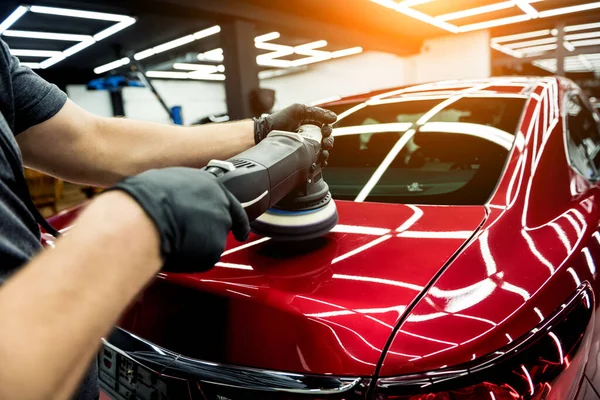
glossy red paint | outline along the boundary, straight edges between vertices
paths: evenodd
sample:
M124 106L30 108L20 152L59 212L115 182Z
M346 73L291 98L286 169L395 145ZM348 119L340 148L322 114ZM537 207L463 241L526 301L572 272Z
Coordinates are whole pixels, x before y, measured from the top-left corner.
M287 371L360 376L394 376L436 370L473 360L495 351L535 328L585 281L590 282L598 298L600 288L597 279L596 265L600 259L600 188L581 177L567 163L564 140L563 99L568 92L578 90L570 81L552 78L526 81L515 78L514 82L470 81L453 90L489 83L489 91L508 94L527 93L530 97L506 169L493 197L486 206L468 207L416 206L339 202L340 226L326 237L306 244L278 244L253 236L243 245L230 239L225 253L218 266L206 274L160 274L158 279L136 300L119 325L161 346L204 360ZM586 376L600 389L600 322L597 318L590 349L582 354L584 364L588 357ZM345 99L336 103L365 101L374 94ZM414 93L440 90L430 85L421 85ZM62 227L70 222L68 216L52 222ZM581 392L587 398L592 395L585 383ZM192 328L191 321L201 321L201 328Z
M215 268L207 273L186 275L162 274L157 282L133 307L121 326L162 346L193 357L232 364L279 370L341 375L369 375L373 373L394 327L405 310L443 265L478 228L485 216L484 207L413 207L398 205L339 202L340 224L332 233L311 243L273 243L254 236L244 245L230 241L227 251ZM164 328L175 324L178 332L195 331L188 313L195 309L204 326L189 339ZM454 238L420 240L407 237L425 233L443 232ZM225 338L217 342L199 339L207 328L217 331ZM205 312L207 297L226 312L225 321L222 313ZM163 311L156 313L156 302L162 302ZM433 244L436 252L428 251ZM181 290L182 286L193 290ZM167 305L162 301L168 297Z
M381 369L381 376L392 376L439 369L449 365L456 365L490 353L530 331L558 307L583 281L588 280L597 288L594 262L600 255L598 224L600 217L598 189L569 168L565 152L563 122L559 115L564 93L572 89L567 82L543 80L534 90L535 96L529 100L519 134L520 145L515 147L504 176L488 206L490 215L483 227L457 258L450 263L439 278L420 300L397 332ZM422 335L420 343L413 342L414 335ZM414 357L399 355L411 351Z

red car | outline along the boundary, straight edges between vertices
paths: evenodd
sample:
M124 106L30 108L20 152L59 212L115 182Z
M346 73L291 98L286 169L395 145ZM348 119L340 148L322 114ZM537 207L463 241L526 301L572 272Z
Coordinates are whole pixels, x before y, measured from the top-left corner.
M578 87L564 78L510 78L434 83L361 96L323 105L339 112L335 147L324 175L337 202L341 223L325 237L307 242L279 243L253 235L244 245L231 240L218 265L205 274L161 274L130 307L98 356L103 390L113 398L238 400L243 399L365 399L432 400L597 399L600 388L600 321L595 321L599 290L596 262L600 259L599 207L600 151L599 117ZM66 228L78 212L74 211L57 216L52 223Z

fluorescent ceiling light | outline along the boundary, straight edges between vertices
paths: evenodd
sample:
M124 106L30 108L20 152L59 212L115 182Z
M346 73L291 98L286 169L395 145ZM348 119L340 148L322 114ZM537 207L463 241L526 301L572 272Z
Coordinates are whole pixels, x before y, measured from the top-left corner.
M36 50L14 49L10 49L10 53L14 56L19 57L38 57L47 58L57 56L62 54L62 51Z
M514 4L518 7L526 14L532 18L536 18L539 16L539 12L532 6L531 6L527 0L512 0Z
M592 46L596 45L600 45L600 39L587 39L589 40L585 40L575 41L571 43L576 47Z
M590 32L575 34L566 35L564 39L571 41L585 39L596 38L600 37L600 32L596 31L598 32Z
M93 37L96 41L100 41L119 32L136 23L136 19L129 17L128 18L94 35Z
M99 20L118 22L130 17L121 15L77 10L68 9L51 7L37 6L31 6L29 11L36 13L55 15L79 18Z
M295 51L299 51L315 49L325 47L329 44L326 40L319 40L317 41L311 42L301 45L295 46L294 49Z
M163 71L147 71L146 76L150 78L175 79L187 80L189 79L198 80L202 80L221 81L225 80L225 75L221 74L210 74L194 72L185 72Z
M551 30L540 30L538 31L528 32L517 34L510 35L506 36L496 37L491 39L493 42L500 43L520 40L524 39L528 39L537 37L546 36L551 34Z
M575 51L575 47L570 42L566 41L563 42L563 47L570 52Z
M280 38L280 36L281 36L279 32L272 32L263 35L257 36L255 39L255 43L266 42Z
M193 35L190 35L174 40L144 51L135 54L134 57L138 61L160 53L191 43L195 40Z
M195 39L193 35L187 35L187 36L168 42L160 45L153 48L154 53L156 54L170 50L187 44L191 43L195 41Z
M539 17L543 18L571 13L585 11L600 8L600 2L591 3L565 7L543 11L539 13Z
M361 47L352 47L354 48L350 48L333 52L332 55L333 58L338 58L353 55L359 54L363 52L363 48Z
M137 20L131 16L88 11L77 10L53 7L38 6L34 5L32 6L19 6L4 22L0 23L0 34L9 37L18 37L22 38L63 41L78 42L78 43L61 52L52 52L40 50L32 50L28 51L20 50L16 51L20 56L43 57L50 57L39 63L39 68L46 69L65 59L122 30L134 24ZM67 34L61 33L28 31L18 30L8 30L16 21L29 11L35 13L77 18L116 22L117 23L92 36L88 35Z
M329 44L326 40L320 40L318 41L312 42L297 46L293 48L295 53L297 54L301 54L308 53L309 55L313 54L309 51L320 48L325 47Z
M570 26L566 26L564 29L565 32L581 31L582 30L600 29L600 23L589 23L587 24L583 24Z
M43 69L46 69L62 61L67 58L65 56L61 54L60 56L54 57L46 60L40 63L40 67Z
M454 25L448 23L437 19L421 12L404 6L396 6L396 11L416 19L420 20L429 24L448 31L454 33L458 33L459 29Z
M547 51L556 50L558 46L557 44L548 44L550 45L545 45L537 46L526 48L519 49L520 52L527 54L542 53Z
M320 55L316 56L308 57L301 59L292 61L291 66L294 67L302 66L329 60L333 57L332 56L330 52L327 52L327 54Z
M20 6L12 13L1 23L0 24L0 34L1 34L8 29L15 23L24 15L28 12L28 7L24 6Z
M584 67L591 71L595 70L594 69L594 67L592 64L587 58L585 55L581 54L578 57L579 60Z
M151 56L188 44L206 37L214 35L220 32L221 30L220 26L217 25L206 29L195 33L195 34L185 36L154 47L137 53L134 56L135 60L142 60Z
M532 64L540 68L552 73L556 73L556 62L553 63L551 62L556 60L535 60L531 62L533 63Z
M188 79L188 73L184 72L159 71L148 71L146 74L147 77L152 78L156 78L177 79Z
M552 44L557 42L557 38L553 37L549 37L551 38L547 38L527 41L519 42L512 43L503 45L504 46L512 49L516 49L530 47L540 45L548 44Z
M23 66L29 67L31 69L40 69L41 67L39 63L35 63L21 62L23 63L19 63Z
M197 32L193 34L195 40L199 40L219 33L221 32L221 27L218 25L216 25L211 27Z
M104 65L96 68L94 69L94 73L97 74L101 74L109 71L129 64L131 60L126 57L121 59Z
M156 52L152 49L148 49L146 50L145 50L135 54L134 57L135 60L141 60L156 54Z
M256 57L257 64L261 66L285 69L307 65L335 58L339 58L356 54L363 52L362 47L354 47L333 52L317 50L328 45L327 41L323 40L314 41L293 47L269 42L280 37L279 32L271 32L254 38L256 48L270 51ZM192 42L200 37L205 37L218 33L221 29L218 25L198 33L174 40L159 46L139 52L134 55L135 60L141 60L151 56ZM202 67L197 64L176 63L174 69L191 70L210 68L211 80L224 80L222 77L214 78L215 67L217 72L222 73L225 69L223 65ZM218 48L197 55L198 61L224 62L223 49ZM308 56L294 61L280 59L293 54L298 54ZM262 73L263 78L270 77L273 72ZM153 71L159 73L168 71ZM106 72L103 68L99 70Z
M210 65L183 63L176 63L172 65L175 70L198 71L208 74L219 72L218 66Z
M523 56L524 55L519 52L511 49L505 46L492 42L491 41L490 46L495 50L499 51L516 58L522 58Z
M198 57L197 57L199 61L209 61L220 62L224 61L223 49L221 48L217 48L198 55Z
M539 2L544 0L507 0L496 3L450 13L435 17L416 10L410 7L432 0L408 0L400 2L393 0L370 0L370 1L404 14L410 17L449 31L453 33L463 32L467 32L527 21L536 18L542 18L565 14L578 12L600 8L600 2L589 3L540 11L530 4ZM491 13L505 9L509 9L514 6L518 7L524 14L466 25L460 27L447 22L446 21L454 20L467 17Z
M531 19L530 15L518 15L515 16L504 18L466 25L460 27L460 32L467 32L505 25L514 23L523 22Z
M37 39L51 40L64 41L76 41L78 42L88 40L92 38L92 36L86 35L69 34L57 33L40 32L30 31L12 30L8 30L3 33L4 36L11 37L15 37Z
M67 49L63 52L64 57L69 57L79 52L96 43L93 39L87 41L81 42L78 44Z
M194 72L192 72L188 74L188 78L191 79L196 80L217 81L225 81L226 77L224 74L216 74L218 73L210 74Z

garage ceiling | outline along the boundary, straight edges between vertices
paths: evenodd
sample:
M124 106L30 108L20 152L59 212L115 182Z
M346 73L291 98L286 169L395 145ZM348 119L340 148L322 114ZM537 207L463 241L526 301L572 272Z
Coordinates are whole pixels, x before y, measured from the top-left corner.
M331 52L361 47L367 50L379 50L405 55L418 53L425 39L458 32L491 28L493 38L533 30L552 30L559 21L575 24L600 21L600 2L585 0L305 0L298 1L278 0L133 0L125 2L118 0L35 0L27 3L31 5L72 8L107 13L117 14L125 18L136 17L136 23L117 33L82 49L68 58L55 63L46 62L47 72L67 72L73 77L73 71L85 72L86 76L95 68L131 55L218 25L226 24L234 18L255 21L258 35L278 32L282 35L272 43L276 45L293 46L327 40L327 47L322 49ZM13 25L10 30L53 32L93 36L109 28L120 21L93 20L29 12ZM218 34L187 43L153 57L153 67L172 60L183 60L190 54L202 54L218 49L220 45ZM63 52L78 43L58 40L45 40L3 35L4 39L12 49ZM0 3L0 21L4 21L23 1L5 0ZM22 61L42 64L45 58L22 55ZM281 61L298 61L294 53L280 57ZM262 49L263 54L274 50Z

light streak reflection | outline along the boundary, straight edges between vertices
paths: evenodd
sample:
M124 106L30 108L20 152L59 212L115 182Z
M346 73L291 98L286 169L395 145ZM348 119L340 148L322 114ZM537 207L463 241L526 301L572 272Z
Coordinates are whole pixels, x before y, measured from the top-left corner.
M582 250L585 256L587 264L591 274L595 277L596 273L596 267L592 256L590 252L589 248L586 247Z
M568 268L567 270L572 276L575 283L577 287L579 287L581 283L581 281L577 274L573 268Z
M558 337L552 332L548 332L548 335L552 338L556 345L558 351L560 363L561 365L564 364L564 355L561 343Z
M537 314L540 319L540 322L544 321L544 316L539 308L535 307L534 310L536 314Z
M393 235L385 235L370 242L362 246L340 256L332 260L331 264L335 264L341 261L351 257L367 250L391 238Z
M225 256L239 251L265 242L271 239L269 237L265 237L254 241L234 248L224 252L221 256Z
M421 292L423 290L423 286L421 286L409 283L381 278L360 276L339 274L334 274L332 277L335 279L343 279L347 280L368 282L388 285L400 287L409 289Z
M487 275L490 276L497 272L497 266L491 252L488 241L489 231L485 231L480 237L480 245L481 251L486 268Z
M555 271L555 269L551 262L548 261L541 253L537 248L535 245L535 243L527 231L523 230L522 229L522 234L526 241L529 247L532 252L549 270L551 275L553 275Z
M396 229L396 232L402 232L412 227L424 214L423 210L418 207L411 205L406 205L414 211L413 215L401 225L401 226Z
M558 237L563 245L564 245L568 253L572 252L572 247L571 243L568 238L565 231L555 222L551 222L553 223L547 224L551 227L557 232Z
M524 365L521 365L521 369L522 369L526 377L529 384L530 390L530 395L533 396L535 392L534 385L531 376L529 372Z
M519 295L526 301L531 297L529 293L524 289L515 285L511 284L507 282L503 282L501 286L501 288L510 292L515 293Z

